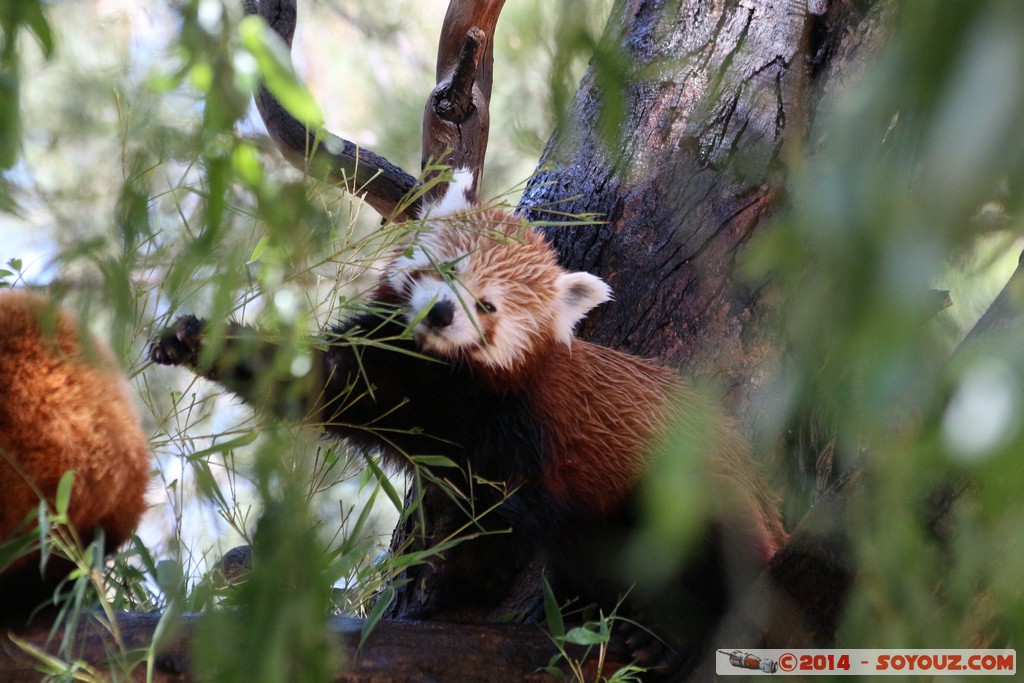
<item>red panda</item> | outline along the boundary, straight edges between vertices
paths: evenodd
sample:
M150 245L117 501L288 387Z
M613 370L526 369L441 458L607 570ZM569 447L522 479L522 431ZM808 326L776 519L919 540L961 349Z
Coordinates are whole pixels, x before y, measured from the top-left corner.
M650 444L669 427L677 404L691 405L700 399L671 369L575 338L574 327L592 308L610 299L610 288L594 274L564 271L541 234L518 218L502 210L470 209L427 220L412 242L392 259L372 296L372 310L349 319L329 334L324 345L314 349L313 371L297 385L259 383L257 379L272 366L274 348L245 326L229 325L222 348L212 354L203 347L204 322L185 315L152 346L151 359L160 364L188 365L260 407L281 413L312 412L327 432L379 453L400 468L410 468L409 456L444 455L483 480L507 484L508 499L486 486L473 489L513 528L515 553L538 547L546 555L551 582L562 596L595 600L608 614L629 586L616 578L609 561L632 527L632 495L649 465ZM767 562L783 533L774 501L765 494L741 437L725 420L712 425L715 477L737 504L709 524L707 554L681 571L698 596L672 604L681 610L710 609L719 617L728 597L721 534L736 533L756 564ZM689 625L669 644L695 650ZM658 598L651 595L641 613L656 615ZM461 601L476 599L468 588L453 591ZM712 626L702 622L700 634Z
M75 471L68 514L83 543L90 543L96 530L103 529L107 553L131 537L145 508L144 498L150 466L148 443L131 400L129 388L110 351L85 333L81 325L68 313L41 296L21 290L0 289L0 545L35 529L24 521L44 501L52 507L59 479L69 470ZM48 597L70 567L53 556L41 576L38 553L21 557L0 573L0 619L11 624Z

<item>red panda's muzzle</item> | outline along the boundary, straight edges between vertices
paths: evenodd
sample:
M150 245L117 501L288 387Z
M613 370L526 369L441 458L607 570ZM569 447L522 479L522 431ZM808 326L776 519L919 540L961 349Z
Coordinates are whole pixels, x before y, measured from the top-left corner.
M427 325L434 329L440 329L450 326L454 319L455 311L454 305L451 301L445 300L439 300L434 303L426 315L424 319Z

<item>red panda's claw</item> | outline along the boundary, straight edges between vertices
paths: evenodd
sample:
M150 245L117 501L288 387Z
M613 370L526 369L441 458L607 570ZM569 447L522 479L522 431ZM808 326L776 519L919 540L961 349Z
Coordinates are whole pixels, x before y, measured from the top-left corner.
M154 363L162 365L194 365L198 358L203 328L203 322L190 314L179 318L174 325L163 333L158 341L154 342L150 348L150 358Z

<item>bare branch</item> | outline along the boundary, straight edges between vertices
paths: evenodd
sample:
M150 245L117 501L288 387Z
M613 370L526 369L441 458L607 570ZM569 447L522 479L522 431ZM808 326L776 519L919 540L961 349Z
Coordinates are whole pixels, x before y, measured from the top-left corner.
M446 120L460 125L477 111L473 103L473 89L476 81L479 61L486 37L483 31L476 27L472 27L465 36L455 69L450 80L435 88L432 94L432 100L429 104L434 112Z
M454 168L468 168L473 171L474 179L469 195L476 200L483 169L489 130L489 104L493 74L493 32L505 0L451 0L440 36L436 71L437 85L428 98L424 113L423 130L422 164L425 169L431 162L440 161Z
M384 217L399 220L418 216L423 198L408 200L408 196L418 183L415 178L383 157L355 143L323 130L310 130L287 111L265 87L261 87L255 98L256 104L269 133L286 159L293 165L312 177L328 177L337 184L356 194L364 195L366 202ZM290 48L296 24L296 0L244 0L246 14L259 14Z

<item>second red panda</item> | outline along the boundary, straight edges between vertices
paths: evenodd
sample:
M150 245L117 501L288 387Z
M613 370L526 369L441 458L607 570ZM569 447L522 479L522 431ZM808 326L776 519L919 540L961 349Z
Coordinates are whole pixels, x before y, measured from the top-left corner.
M149 445L132 402L130 390L108 348L86 334L73 316L44 297L21 290L0 289L0 545L25 535L38 534L34 522L26 523L28 516L44 502L53 507L60 478L71 469L75 472L67 515L83 543L91 542L96 531L105 532L105 551L112 551L132 535L145 508L150 465ZM0 621L14 624L49 597L72 565L52 556L44 574L40 571L38 552L18 558L7 568L0 567Z
M303 412L312 411L328 432L380 454L399 468L409 468L411 455L445 455L484 481L505 483L511 495L503 501L490 487L475 488L477 496L494 496L498 512L525 542L522 554L538 546L547 557L552 582L561 596L596 601L608 614L629 586L613 569L609 558L632 525L634 492L649 466L650 443L667 429L676 409L701 400L666 367L574 338L574 326L594 307L610 299L609 287L593 274L565 271L540 233L505 211L472 209L429 220L411 244L393 258L372 297L373 310L344 321L314 353L313 372L299 383L269 384L258 379L271 367L275 349L246 327L229 325L224 346L209 363L203 352L205 323L191 316L182 317L151 349L156 363L188 365L264 409L294 414L296 398ZM706 547L681 573L698 596L678 608L721 613L728 599L726 535L738 538L754 564L766 563L784 534L773 499L767 495L744 442L726 420L708 426L713 480L727 504L709 522ZM667 636L679 648L698 650L710 624L702 621L697 631L685 626L680 637Z

